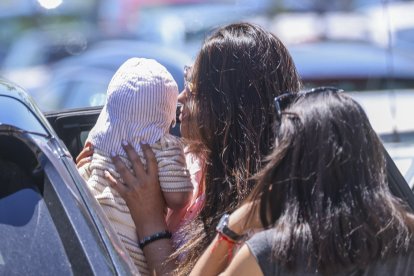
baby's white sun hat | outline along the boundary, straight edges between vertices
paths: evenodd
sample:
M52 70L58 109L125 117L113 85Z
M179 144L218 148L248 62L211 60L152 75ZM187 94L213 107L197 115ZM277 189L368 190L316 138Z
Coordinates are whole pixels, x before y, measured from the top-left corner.
M120 143L124 140L133 144L138 152L139 150L139 142L151 144L155 142L168 133L171 125L175 121L178 92L177 84L172 76L163 65L152 59L138 58L131 58L121 65L113 77L108 87L106 102L101 112L96 124L91 131L87 140L93 143L94 148L109 153L113 153L121 155L126 155Z

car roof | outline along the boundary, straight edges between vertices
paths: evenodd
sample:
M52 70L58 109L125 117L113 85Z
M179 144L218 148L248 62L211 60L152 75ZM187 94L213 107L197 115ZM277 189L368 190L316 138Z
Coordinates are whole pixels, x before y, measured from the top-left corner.
M400 90L384 90L357 92L349 93L363 108L367 114L374 129L379 135L389 135L401 133L414 132L414 126L412 123L412 118L414 118L414 110L411 103L414 101L414 89L402 89Z
M171 60L172 62L183 63L184 62L191 63L191 58L182 52L175 50L170 47L166 47L159 44L145 41L134 40L105 40L98 42L91 47L82 55L76 57L72 57L62 61L63 65L74 60L87 62L99 58L120 55L132 55L145 57L146 56L151 56L154 58Z
M180 89L183 89L182 73L184 65L188 65L192 63L192 59L184 53L155 43L133 40L106 40L95 44L81 55L77 56L73 56L59 62L53 67L53 71L59 71L61 68L73 66L96 67L106 68L115 72L123 62L132 57L139 57L156 59L160 63L164 65L170 72L178 84Z
M43 111L49 111L58 109L77 108L103 104L106 93L106 88L115 72L123 62L132 57L140 57L156 59L160 63L166 67L176 81L180 90L184 89L183 72L184 65L188 65L192 63L191 58L184 53L153 43L134 40L106 40L95 44L81 55L67 58L55 64L50 68L53 75L50 81L44 87L32 92L34 97L38 102Z
M355 78L362 78L389 77L414 79L414 60L405 55L396 51L388 51L387 49L367 43L336 41L320 41L318 42L294 45L288 47L299 73L303 79L314 78L320 79L337 77L340 78L350 77Z
M45 118L39 109L34 103L33 99L20 87L13 83L2 79L0 79L0 103L1 107L0 112L0 125L5 125L14 126L24 131L35 133L45 136L49 136L55 132L50 127L49 129Z

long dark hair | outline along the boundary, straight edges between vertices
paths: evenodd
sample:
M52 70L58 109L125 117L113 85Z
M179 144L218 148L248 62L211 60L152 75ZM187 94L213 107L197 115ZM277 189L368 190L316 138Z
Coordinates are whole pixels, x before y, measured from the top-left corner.
M203 181L205 192L205 204L197 220L184 230L189 241L184 248L187 257L180 269L186 273L185 266L191 267L215 236L215 228L222 214L233 210L250 192L255 184L250 178L262 168L262 160L273 149L274 135L274 97L286 91L300 91L301 82L291 57L284 45L276 36L255 25L247 23L238 23L220 28L205 41L193 67L193 95L190 99L194 107L194 123L191 127L193 138L202 144L204 154Z
M276 145L264 169L255 177L258 182L249 200L259 200L260 219L265 228L274 227L274 258L289 269L294 270L299 255L309 257L308 264L312 264L318 271L327 273L349 267L364 267L374 260L406 250L413 245L414 224L403 204L390 193L387 182L385 161L382 144L372 128L364 111L356 102L347 95L327 90L326 92L312 93L299 98L282 113L276 132Z

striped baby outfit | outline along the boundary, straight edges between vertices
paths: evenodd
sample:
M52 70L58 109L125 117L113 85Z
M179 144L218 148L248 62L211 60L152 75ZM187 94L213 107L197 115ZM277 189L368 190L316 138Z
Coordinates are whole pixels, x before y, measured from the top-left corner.
M160 184L162 192L191 192L193 188L187 168L182 144L179 138L169 134L170 125L175 120L178 91L177 84L165 68L154 60L138 58L134 58L126 61L117 71L108 86L107 99L96 124L90 133L87 140L95 147L91 162L78 170L87 182L89 189L100 204L129 255L141 274L145 275L149 274L145 258L142 251L138 245L138 239L135 226L126 203L115 190L111 188L103 174L106 169L121 183L123 183L110 158L111 153L118 154L132 172L132 167L121 145L122 141L128 141L135 149L145 165L145 159L138 142L144 142L149 144L154 152L158 163Z

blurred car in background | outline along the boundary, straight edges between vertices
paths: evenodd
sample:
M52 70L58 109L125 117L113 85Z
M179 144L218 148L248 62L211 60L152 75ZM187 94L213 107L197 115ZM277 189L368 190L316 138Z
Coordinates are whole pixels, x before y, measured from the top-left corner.
M46 85L31 93L43 111L59 110L73 108L99 106L105 103L107 87L113 75L122 63L132 57L139 57L155 59L166 67L178 84L179 92L184 88L183 77L183 69L185 65L191 64L192 60L185 54L154 43L129 40L110 40L97 43L80 55L67 58L55 64L51 68L53 74L50 80Z
M258 0L254 1L242 0L237 1L216 1L213 3L206 1L198 3L185 3L178 5L151 5L149 4L141 6L137 14L137 20L131 30L140 40L152 41L158 43L177 49L183 50L194 58L200 48L203 41L212 31L220 26L234 22L245 21L252 21L252 16L259 14L264 14L269 8L271 2L267 0Z
M99 39L99 35L93 32L92 27L87 24L75 24L63 26L59 25L52 25L42 29L31 29L24 32L10 45L8 50L0 67L0 74L5 78L11 81L16 82L29 91L33 91L49 82L50 78L53 73L50 70L50 66L62 59L67 57L79 55L95 42Z
M305 12L310 10L319 12L346 11L352 11L364 7L378 6L384 3L402 2L408 0L385 0L387 1L379 0L352 0L340 1L332 0L334 1L318 0L314 1L306 0L283 0L281 6L286 9L289 10Z
M414 189L414 125L412 121L414 117L414 109L412 104L414 101L414 89L395 89L391 90L387 90L367 91L363 93L355 92L349 93L354 99L358 101L366 112L372 126L383 142L388 152L393 159L402 174L408 183L411 189Z
M386 5L379 5L366 7L359 10L360 14L369 19L367 22L367 26L369 29L368 38L372 41L380 46L393 49L414 57L414 18L412 15L414 11L414 1L392 1Z
M410 136L410 142L384 142L384 145L393 160L403 176L406 180L410 188L414 191L414 145L413 140L414 132L404 134L400 134L400 136L405 135Z
M48 30L41 30L35 29L27 31L20 36L17 40L12 43L1 67L3 70L20 69L33 66L53 63L65 57L82 53L88 46L90 39L84 32L77 31L78 28L73 27L69 28L56 27ZM85 26L81 27L85 30Z
M402 53L395 51L390 52L386 49L370 43L360 42L328 41L317 42L294 45L288 47L299 73L306 87L329 86L336 86L348 91L355 91L386 90L410 88L414 88L414 58L408 57Z
M1 65L7 53L6 49L5 49L2 47L0 47L0 63Z
M183 66L192 63L192 59L180 51L173 50L168 47L149 42L125 40L100 41L94 45L83 54L65 59L50 67L53 74L51 79L45 86L31 93L41 108L46 111L81 107L102 105L105 100L106 88L114 72L126 59L136 56L156 59L169 70L178 84L180 92L183 88ZM304 83L307 88L319 86L336 86L348 91L365 91L414 88L414 59L405 56L396 51L389 53L386 49L367 43L328 41L294 45L288 47Z

